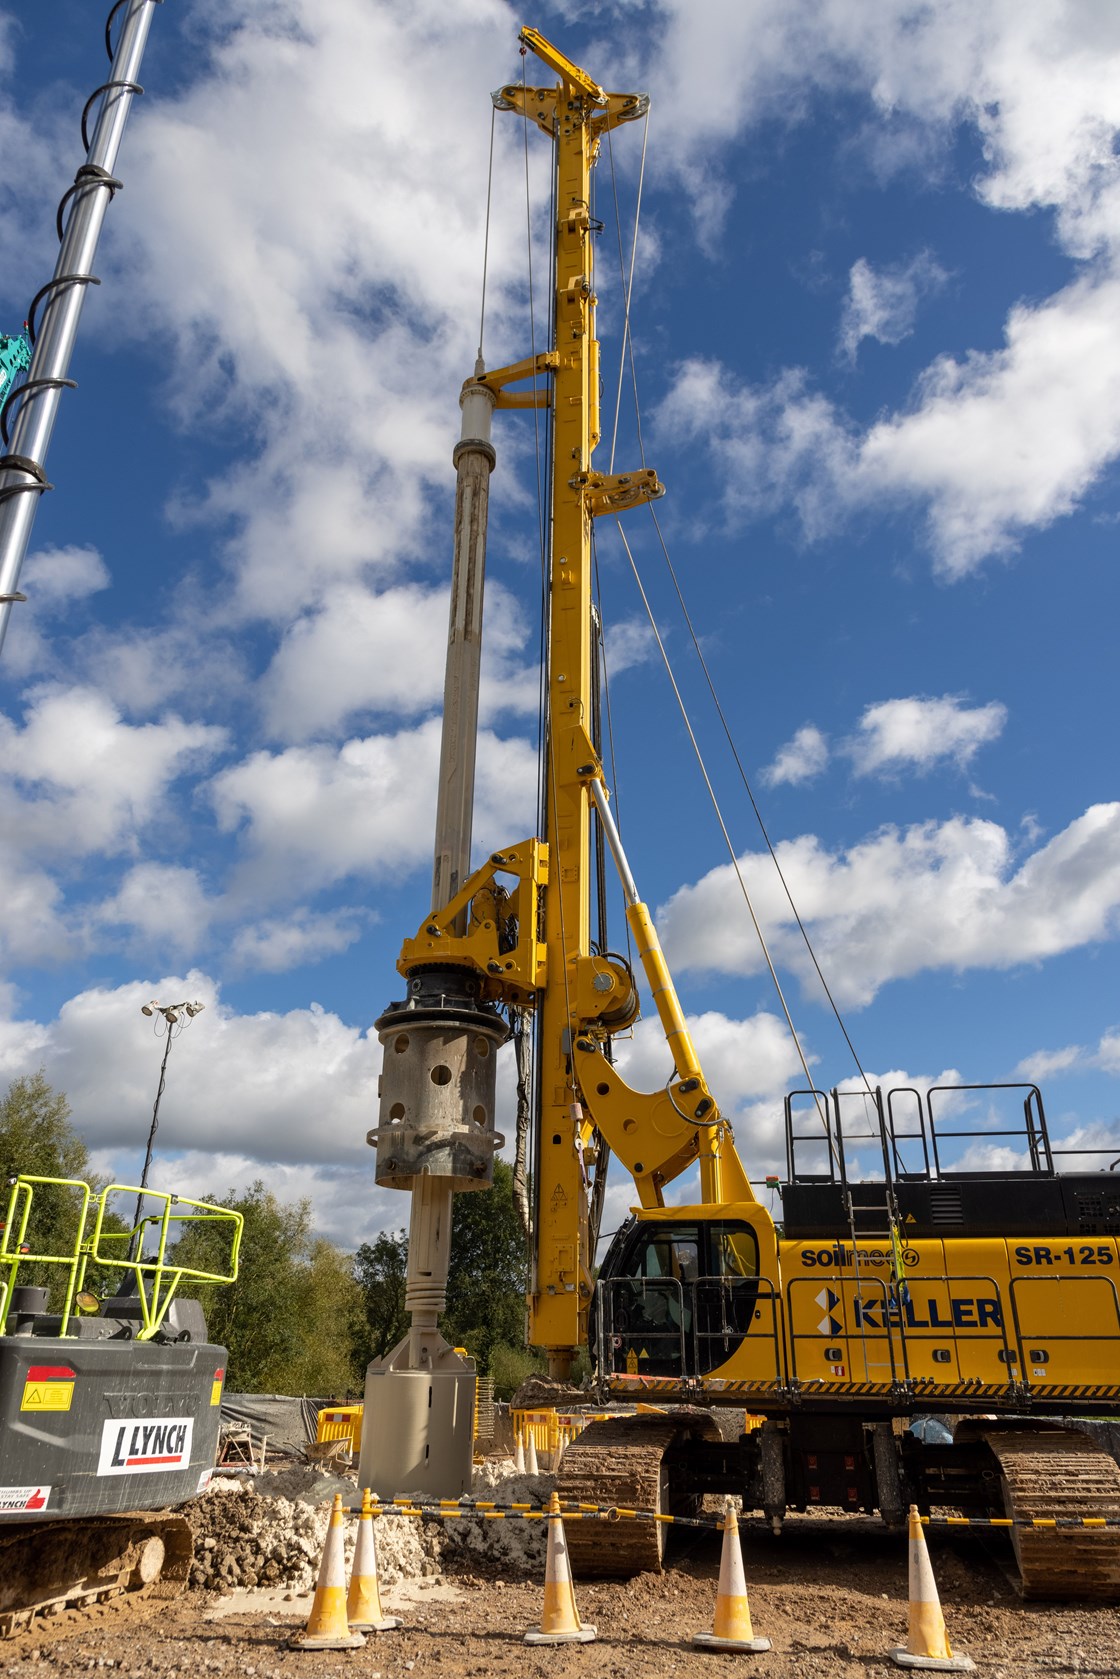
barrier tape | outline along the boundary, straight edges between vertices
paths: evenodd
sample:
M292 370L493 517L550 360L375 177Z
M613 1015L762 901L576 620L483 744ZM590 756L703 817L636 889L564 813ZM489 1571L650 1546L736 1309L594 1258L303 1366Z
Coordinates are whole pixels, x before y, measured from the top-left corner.
M496 1502L464 1498L427 1503L401 1498L374 1504L374 1516L392 1514L442 1520L471 1517L494 1521L508 1519L547 1520L550 1513L547 1508L518 1503L503 1505ZM1028 1529L1077 1532L1088 1530L1120 1529L1120 1516L1090 1516L1068 1515L1028 1518L949 1516L922 1515L922 1526L934 1528ZM587 1519L614 1522L626 1519L721 1532L724 1517L715 1515L688 1517L625 1507L561 1501L560 1513L565 1521Z

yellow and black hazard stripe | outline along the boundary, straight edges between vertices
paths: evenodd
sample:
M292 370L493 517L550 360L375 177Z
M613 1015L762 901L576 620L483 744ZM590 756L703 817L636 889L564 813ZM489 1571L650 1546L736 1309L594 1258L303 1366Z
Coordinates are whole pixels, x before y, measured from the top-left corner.
M521 1503L504 1504L465 1497L459 1500L421 1501L401 1498L374 1504L374 1516L393 1514L437 1520L472 1518L492 1521L512 1519L545 1520L551 1515L548 1508ZM921 1516L922 1525L933 1528L1034 1529L1077 1532L1120 1528L1120 1516L1106 1517L1063 1514L1054 1516L1027 1518L952 1516ZM586 1519L613 1522L624 1520L644 1521L714 1531L722 1528L724 1517L716 1515L685 1517L629 1507L560 1501L560 1514L565 1521Z

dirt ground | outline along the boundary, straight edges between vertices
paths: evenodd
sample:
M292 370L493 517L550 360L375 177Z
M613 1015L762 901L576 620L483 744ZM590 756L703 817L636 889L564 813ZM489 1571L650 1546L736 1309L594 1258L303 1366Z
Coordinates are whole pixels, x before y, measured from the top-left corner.
M777 1540L760 1526L743 1527L744 1557L755 1633L772 1639L773 1651L764 1655L711 1654L690 1649L691 1634L711 1628L719 1566L719 1537L676 1529L665 1575L643 1575L628 1583L580 1582L575 1590L581 1618L599 1629L596 1643L533 1650L522 1643L522 1633L540 1620L541 1584L500 1565L447 1559L435 1577L400 1581L383 1589L383 1607L404 1619L401 1630L377 1635L355 1653L302 1653L287 1649L287 1639L304 1623L311 1598L274 1589L219 1597L196 1589L167 1604L122 1601L102 1608L95 1622L64 1615L4 1644L0 1660L9 1679L42 1679L44 1671L111 1670L128 1679L242 1674L255 1679L358 1675L363 1679L405 1679L406 1675L459 1679L568 1679L623 1675L635 1679L756 1671L762 1679L852 1679L899 1673L888 1655L906 1636L906 1541L865 1520L841 1518L824 1522L792 1518ZM1120 1676L1120 1608L1021 1602L1011 1582L1010 1544L1002 1534L946 1532L931 1535L930 1552L954 1651L967 1653L990 1679L1046 1679L1063 1674Z

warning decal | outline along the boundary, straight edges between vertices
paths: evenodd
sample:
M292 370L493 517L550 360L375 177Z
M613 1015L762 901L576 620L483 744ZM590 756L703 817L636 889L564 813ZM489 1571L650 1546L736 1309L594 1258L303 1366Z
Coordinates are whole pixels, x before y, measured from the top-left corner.
M52 1488L48 1486L0 1487L0 1514L44 1510L47 1506Z
M68 1366L30 1366L26 1374L20 1407L21 1411L47 1411L62 1412L71 1409L76 1372Z
M111 1419L103 1424L98 1473L103 1476L168 1471L185 1468L189 1465L193 1430L193 1419L189 1417L149 1419Z
M224 1375L224 1368L220 1368L215 1371L212 1382L210 1403L212 1407L220 1404Z

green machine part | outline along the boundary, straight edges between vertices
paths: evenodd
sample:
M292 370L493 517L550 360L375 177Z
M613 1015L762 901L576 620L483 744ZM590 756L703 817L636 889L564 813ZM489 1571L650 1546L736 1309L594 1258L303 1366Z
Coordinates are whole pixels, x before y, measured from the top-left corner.
M0 403L5 401L12 388L18 373L29 368L32 357L32 346L26 334L12 335L0 334Z

